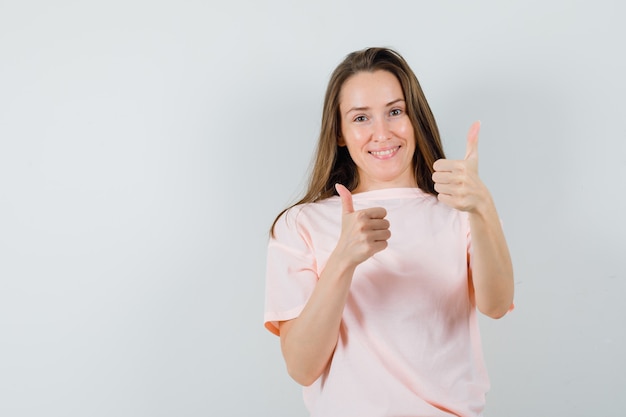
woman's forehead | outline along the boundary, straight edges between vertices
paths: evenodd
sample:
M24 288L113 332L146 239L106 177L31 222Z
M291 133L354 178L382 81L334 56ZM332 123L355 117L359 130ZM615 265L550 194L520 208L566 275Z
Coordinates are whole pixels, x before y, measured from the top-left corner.
M373 72L360 72L353 75L345 81L340 91L339 98L339 105L342 112L348 111L352 108L359 109L386 106L399 100L403 100L404 96L402 88L398 80L395 75L388 71L382 70L378 70Z

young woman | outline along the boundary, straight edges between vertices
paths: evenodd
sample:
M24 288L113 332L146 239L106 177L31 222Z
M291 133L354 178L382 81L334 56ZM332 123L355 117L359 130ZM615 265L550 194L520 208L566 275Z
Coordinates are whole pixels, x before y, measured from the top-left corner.
M305 197L279 215L273 225L268 251L265 326L279 337L289 375L304 387L305 404L313 417L481 416L489 383L483 361L476 310L496 319L503 316L513 304L513 272L509 253L491 195L478 176L478 122L469 129L465 160L446 160L435 121L414 72L397 52L380 47L350 53L332 74L325 97L321 129L315 162Z

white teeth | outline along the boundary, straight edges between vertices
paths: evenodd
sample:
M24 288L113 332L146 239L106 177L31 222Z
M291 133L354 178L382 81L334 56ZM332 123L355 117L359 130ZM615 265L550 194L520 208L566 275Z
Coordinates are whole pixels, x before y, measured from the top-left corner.
M370 151L371 154L378 156L385 156L390 155L396 151L397 149L398 148L394 148L392 149L391 149L383 151Z

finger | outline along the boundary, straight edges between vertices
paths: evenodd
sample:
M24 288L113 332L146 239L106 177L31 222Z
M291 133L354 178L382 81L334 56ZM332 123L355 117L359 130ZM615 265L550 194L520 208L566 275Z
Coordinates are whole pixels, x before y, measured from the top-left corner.
M389 229L390 225L389 221L385 219L371 219L368 223L367 227L371 230L385 230Z
M440 194L442 193L438 194L438 200L443 203L449 206L454 208L455 206L455 200L453 196L445 194Z
M433 163L433 170L436 171L443 171L448 170L450 169L445 169L443 168L448 168L449 164L449 160L445 159L439 159Z
M388 242L385 240L381 240L377 241L374 241L371 246L371 252L372 256L374 254L382 251L388 247Z
M445 171L437 171L432 174L432 179L434 183L446 184L451 183L453 179L453 175L451 172Z
M343 214L353 213L354 211L352 195L346 187L341 184L337 183L335 187L340 197L342 205L342 210Z
M362 210L364 214L368 216L371 219L383 219L386 215L387 213L385 209L381 207L372 207L374 208L370 208Z
M451 195L453 191L453 187L448 184L435 183L434 186L435 191L440 195Z
M473 123L468 132L467 139L467 144L466 151L465 160L472 159L478 159L478 137L481 124L480 120Z
M388 230L375 230L377 231L373 231L371 235L371 239L375 242L386 241L391 237L391 232Z
M433 168L435 172L451 172L460 170L464 169L464 161L447 159L439 159L433 164Z

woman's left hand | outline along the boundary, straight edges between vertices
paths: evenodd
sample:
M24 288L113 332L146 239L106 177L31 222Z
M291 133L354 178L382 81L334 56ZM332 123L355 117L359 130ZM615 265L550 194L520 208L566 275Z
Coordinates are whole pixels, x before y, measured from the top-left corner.
M433 181L440 201L456 209L468 212L472 239L471 274L477 308L486 315L495 318L501 317L512 307L514 289L513 280L513 271L509 252L494 203L489 192L478 176L478 134L481 123L475 122L470 128L467 138L467 151L464 160L454 160L440 159L434 163Z
M467 149L465 158L461 160L439 159L433 164L434 172L432 176L435 190L439 193L438 198L441 202L461 211L478 212L485 203L489 204L491 198L488 190L479 177L478 172L478 135L480 128L480 122L476 121L470 128L467 137Z

